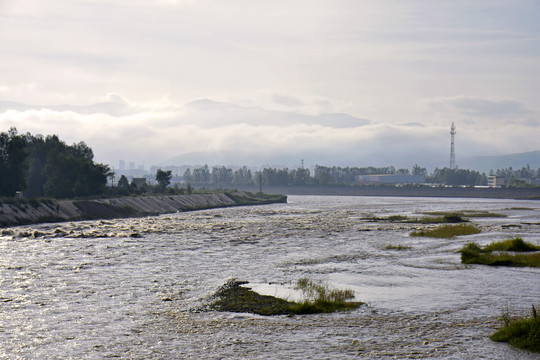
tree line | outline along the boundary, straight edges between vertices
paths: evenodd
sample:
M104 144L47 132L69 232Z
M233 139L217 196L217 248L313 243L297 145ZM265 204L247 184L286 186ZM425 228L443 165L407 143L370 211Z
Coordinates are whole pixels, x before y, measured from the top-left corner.
M83 141L69 146L55 135L48 136L27 134L19 135L15 127L6 132L0 133L0 196L13 197L19 192L24 193L25 197L36 197L69 198L90 196L102 194L106 191L107 180L111 173L110 166L93 162L94 153Z
M69 198L92 196L104 194L123 195L145 192L129 183L125 176L121 177L116 188L107 187L107 179L113 175L108 165L93 162L94 155L92 149L82 142L69 145L59 139L57 135L48 136L27 134L20 135L14 127L8 131L0 133L0 196L13 197L19 192L30 198L40 197ZM430 175L424 167L415 164L412 169L388 167L345 167L316 165L312 171L304 167L292 169L269 167L254 172L246 166L233 170L224 166L209 167L206 165L192 169L187 169L183 175L183 181L188 184L187 192L191 192L191 184L200 186L227 187L256 185L273 186L312 185L316 186L341 185L349 186L357 183L357 177L364 175L408 175L425 176L425 182L448 185L464 185L471 186L487 184L487 175L474 170L463 169L437 168ZM540 179L540 169L534 170L527 166L520 169L507 168L491 171L489 175L504 177L510 186L527 186ZM171 170L166 171L159 169L156 175L157 187L150 192L165 191L171 183Z
M448 185L487 185L487 179L486 175L473 170L457 169L436 169L432 174L428 174L427 169L415 164L411 170L403 168L397 169L393 166L383 167L345 167L316 165L312 171L306 168L299 168L293 169L269 167L253 172L245 166L236 170L222 166L216 166L210 169L207 164L201 167L186 170L183 176L183 182L199 185L224 186L253 185L278 186L308 185L321 186L333 185L338 186L356 184L358 176L367 175L412 175L425 177L426 181Z
M425 168L415 164L411 169L401 168L397 169L393 166L383 167L345 167L316 165L311 172L308 168L299 168L293 169L269 167L253 172L245 166L235 170L222 166L215 166L211 168L206 165L193 169L187 169L183 176L183 182L195 185L221 187L247 185L282 186L292 186L296 185L309 186L349 186L357 184L358 177L364 175L404 175L423 176L426 183L449 185L482 186L487 185L487 175L478 171L466 169L435 168L433 172L429 174ZM536 172L528 166L518 170L506 169L491 171L489 175L505 177L507 183L511 186L525 186L536 180L540 180L540 167Z

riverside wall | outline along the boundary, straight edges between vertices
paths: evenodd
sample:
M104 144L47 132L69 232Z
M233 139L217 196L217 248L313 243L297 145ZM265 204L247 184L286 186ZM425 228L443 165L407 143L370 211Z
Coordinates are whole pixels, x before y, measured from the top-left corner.
M204 209L246 205L252 205L276 202L286 202L286 197L271 199L261 199L245 192L240 191L232 193L193 194L157 196L146 196L85 200L60 200L44 199L29 201L16 201L0 204L0 227L37 223L70 221L94 219L104 219L143 216L162 214Z

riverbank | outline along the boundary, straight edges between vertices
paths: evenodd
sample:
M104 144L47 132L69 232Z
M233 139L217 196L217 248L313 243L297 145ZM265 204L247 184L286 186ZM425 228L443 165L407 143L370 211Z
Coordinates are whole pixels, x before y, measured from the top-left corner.
M420 186L408 185L404 186L382 185L374 185L372 186L267 186L263 187L263 191L275 194L296 195L320 195L343 196L372 196L395 197L442 197L465 198L490 198L505 199L528 200L540 200L540 188L486 188L470 187ZM247 186L243 187L238 187L239 190L250 191L258 191L256 186Z
M18 200L0 203L0 227L50 222L58 222L84 220L120 218L145 216L214 208L248 205L257 205L273 203L283 203L287 201L287 197L283 195L254 194L242 191L224 193L171 195L126 197L106 199L78 200L67 200L39 199L26 201Z

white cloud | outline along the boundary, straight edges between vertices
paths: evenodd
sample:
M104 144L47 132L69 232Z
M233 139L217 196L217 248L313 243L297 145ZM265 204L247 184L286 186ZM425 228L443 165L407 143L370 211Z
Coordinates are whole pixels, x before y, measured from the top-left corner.
M266 154L268 158L278 158L280 154L289 154L293 160L300 154L308 154L313 162L322 161L329 162L332 156L340 164L369 164L406 166L424 161L432 163L445 152L446 129L390 125L370 123L361 123L355 126L343 126L339 121L335 124L330 121L318 123L319 117L315 117L240 107L229 104L205 101L174 110L167 108L160 111L141 111L130 115L116 116L101 112L93 113L39 109L20 111L9 110L0 115L1 128L17 127L20 132L51 134L50 128L66 142L71 143L83 140L94 149L97 160L114 164L121 158L135 158L148 164L159 163L178 155L197 152L241 154L244 161L254 161L261 154ZM224 108L230 110L229 118L220 119L211 111L224 112ZM253 120L250 114L257 115ZM245 116L239 119L235 116Z
M537 16L539 8L536 1L460 1L428 0L405 2L400 0L362 1L337 0L305 1L134 0L46 1L29 0L0 6L0 41L3 45L0 60L0 123L3 128L15 125L22 131L57 133L68 142L84 140L92 146L101 160L113 163L120 157L156 161L185 152L239 150L289 153L296 157L297 152L323 153L351 161L369 155L373 161L391 161L392 156L405 159L433 154L433 158L446 158L449 125L453 120L458 126L459 154L537 150L540 79L540 29ZM204 97L228 103L211 109L181 106ZM9 108L10 100L24 105Z
M521 103L517 101L509 99L496 99L467 96L459 96L446 98L426 99L424 102L428 109L438 114L446 114L458 119L460 118L469 123L485 126L516 124L535 127L540 125L540 123L537 119L539 115L526 107Z

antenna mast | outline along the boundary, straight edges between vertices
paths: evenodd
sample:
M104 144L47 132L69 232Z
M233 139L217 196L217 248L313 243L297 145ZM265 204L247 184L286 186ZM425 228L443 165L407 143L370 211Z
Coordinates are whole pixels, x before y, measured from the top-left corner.
M456 168L455 159L455 148L454 139L456 132L454 122L452 122L450 134L451 136L451 141L450 160L450 169L454 169Z

